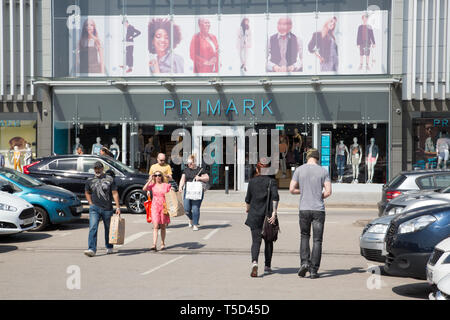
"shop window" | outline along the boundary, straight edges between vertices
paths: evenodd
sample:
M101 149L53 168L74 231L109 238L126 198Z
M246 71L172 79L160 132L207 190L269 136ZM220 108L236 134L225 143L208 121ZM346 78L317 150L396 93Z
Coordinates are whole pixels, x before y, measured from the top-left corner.
M14 168L14 164L13 155L15 147L21 152L20 163L24 166L24 157L27 150L27 143L31 149L32 154L32 158L34 158L36 154L36 121L32 120L0 120L0 153L4 158L5 167Z

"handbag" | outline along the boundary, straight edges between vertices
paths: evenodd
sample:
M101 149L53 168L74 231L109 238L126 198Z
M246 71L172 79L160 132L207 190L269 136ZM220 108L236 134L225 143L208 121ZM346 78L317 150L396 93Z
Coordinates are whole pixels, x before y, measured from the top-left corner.
M151 213L151 207L152 201L150 197L151 196L148 196L148 200L144 202L144 206L146 211L146 214L147 222L150 223L152 222Z
M265 215L264 222L262 230L262 236L266 241L270 241L274 242L276 241L278 237L278 233L280 230L279 225L278 218L275 219L274 224L269 223L269 217L270 213L269 211L270 207L271 189L272 180L270 180L267 190L267 197L265 210L266 214Z
M202 185L203 191L205 192L210 189L210 184L207 182L199 181ZM197 174L198 176L200 173L203 169L202 167Z

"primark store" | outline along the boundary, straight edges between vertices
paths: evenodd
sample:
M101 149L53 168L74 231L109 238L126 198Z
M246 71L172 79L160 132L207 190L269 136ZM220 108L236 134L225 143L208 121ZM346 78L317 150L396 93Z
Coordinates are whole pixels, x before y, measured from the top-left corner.
M212 151L217 159L225 150L207 148L209 143L221 135L232 139L236 164L218 162L207 166L213 188L224 188L226 174L234 190L244 190L253 172L253 163L250 150L255 140L258 149L265 139L274 142L269 150L280 154L279 170L276 174L280 188L288 187L292 168L302 164L307 148L315 147L321 150L321 165L328 168L333 181L343 183L386 183L399 168L389 157L398 146L392 144L397 105L401 105L400 76L402 67L394 64L393 18L395 9L392 1L350 0L291 1L271 0L169 0L58 0L52 2L52 38L53 56L52 77L35 78L34 85L49 88L52 110L53 135L52 142L53 154L76 153L79 146L84 153L97 153L99 144L113 149L115 158L141 171L147 171L159 151L170 155L178 142L190 142L193 154L202 155ZM182 167L173 162L175 178L179 177Z

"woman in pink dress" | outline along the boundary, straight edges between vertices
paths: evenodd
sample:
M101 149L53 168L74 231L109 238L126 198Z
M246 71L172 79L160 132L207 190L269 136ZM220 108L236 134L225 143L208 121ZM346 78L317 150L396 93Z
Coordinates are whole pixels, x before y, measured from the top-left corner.
M171 190L171 185L164 182L164 178L162 173L160 171L156 171L153 175L151 175L147 183L143 188L144 191L152 191L152 199L151 212L152 222L154 227L153 240L153 245L150 250L153 251L157 251L156 247L158 236L158 229L161 229L161 245L160 250L164 250L165 248L166 227L170 222L170 217L168 213L164 214L165 200L165 194Z

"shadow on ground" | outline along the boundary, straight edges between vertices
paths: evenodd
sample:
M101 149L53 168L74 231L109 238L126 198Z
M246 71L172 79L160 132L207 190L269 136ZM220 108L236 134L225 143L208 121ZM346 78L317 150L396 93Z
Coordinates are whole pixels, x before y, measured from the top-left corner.
M5 253L16 250L19 248L15 246L6 246L0 245L0 254L3 253Z
M327 270L323 271L319 270L319 274L320 278L326 278L331 277L342 276L357 273L363 273L367 272L366 270L360 267L353 267L355 268L347 269L331 270ZM299 270L299 268L280 268L274 270L274 273L283 274L297 274ZM308 272L306 277L310 277Z
M429 295L432 291L432 288L428 283L425 282L421 283L408 284L395 287L392 288L392 291L398 295L411 298L422 299L428 299Z
M33 241L37 241L46 239L52 237L52 235L46 233L40 232L22 232L24 233L20 233L6 236L1 236L0 239L0 243L19 243Z

